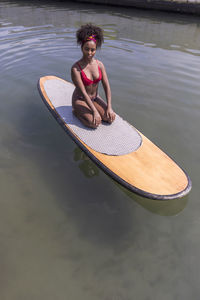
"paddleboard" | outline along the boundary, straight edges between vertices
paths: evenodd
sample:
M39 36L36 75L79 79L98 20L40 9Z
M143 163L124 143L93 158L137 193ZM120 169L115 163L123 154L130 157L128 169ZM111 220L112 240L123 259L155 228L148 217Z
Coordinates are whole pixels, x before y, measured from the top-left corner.
M92 160L106 173L129 190L144 197L159 200L166 200L179 198L184 196L191 190L192 184L190 179L186 172L176 164L177 163L146 137L137 129L117 115L115 120L111 125L106 123L102 122L97 129L86 128L74 115L72 111L71 100L75 86L73 84L55 76L46 76L40 78L38 82L38 88L42 99L56 120L75 142L88 156Z

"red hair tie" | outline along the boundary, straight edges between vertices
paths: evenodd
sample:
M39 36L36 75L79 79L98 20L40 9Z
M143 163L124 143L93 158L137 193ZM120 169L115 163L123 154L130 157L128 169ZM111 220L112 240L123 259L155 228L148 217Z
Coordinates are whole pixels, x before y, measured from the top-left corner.
M97 42L96 38L95 40L96 35L92 35L88 37L82 42L82 46L83 46L85 42L90 41L94 41L96 44Z

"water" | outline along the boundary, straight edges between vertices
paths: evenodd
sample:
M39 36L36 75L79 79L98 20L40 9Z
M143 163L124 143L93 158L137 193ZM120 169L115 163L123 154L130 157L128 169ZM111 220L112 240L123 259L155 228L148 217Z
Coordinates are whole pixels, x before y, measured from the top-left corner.
M0 270L0 300L32 299L109 300L178 300L199 299L200 291L199 283L200 273L199 201L200 125L200 90L199 86L200 68L200 20L193 16L82 4L75 4L71 2L19 1L0 1L0 59L1 63L0 92L0 165ZM169 154L189 173L194 187L188 196L180 200L161 202L141 198L126 191L96 167L76 146L55 121L42 102L36 87L38 78L45 75L55 75L70 80L70 69L73 62L80 58L81 53L74 38L77 28L87 21L101 25L105 32L105 44L96 56L104 62L109 76L113 98L113 108Z

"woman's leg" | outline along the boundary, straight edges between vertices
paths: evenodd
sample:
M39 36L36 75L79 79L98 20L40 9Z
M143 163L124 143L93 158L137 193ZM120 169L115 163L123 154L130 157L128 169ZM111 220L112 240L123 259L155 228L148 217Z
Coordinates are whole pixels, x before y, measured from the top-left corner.
M107 117L106 113L107 109L107 105L103 99L101 97L97 96L94 100L94 102L93 102L101 117L103 121L107 122L111 124L112 122L112 120L108 117Z
M86 100L79 99L75 99L77 100L72 101L73 112L78 119L86 126L92 128L97 128L100 123L96 125L93 122L93 116L92 112L90 108L85 101Z

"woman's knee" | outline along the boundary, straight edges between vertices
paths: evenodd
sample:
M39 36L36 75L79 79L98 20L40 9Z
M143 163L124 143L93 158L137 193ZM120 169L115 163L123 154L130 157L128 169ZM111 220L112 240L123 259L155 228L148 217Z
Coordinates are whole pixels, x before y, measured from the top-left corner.
M99 125L100 124L96 124L92 123L93 124L90 123L89 127L95 129L97 129Z
M74 108L73 112L74 114L85 126L95 129L98 127L101 122L99 123L94 124L93 119L93 115L91 113L87 114L82 114L76 110Z
M115 117L113 120L109 117L108 118L106 114L105 114L102 119L103 121L108 123L110 124L114 121Z
M91 119L90 115L89 118L87 115L87 121L90 127L95 129L101 124L101 120L97 121L99 122L94 123L93 118L93 114Z

